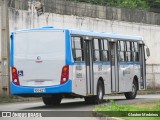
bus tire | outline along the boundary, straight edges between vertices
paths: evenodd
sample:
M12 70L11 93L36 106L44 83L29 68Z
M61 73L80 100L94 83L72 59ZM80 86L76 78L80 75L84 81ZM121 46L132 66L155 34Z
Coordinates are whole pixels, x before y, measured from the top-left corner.
M97 86L97 95L93 96L86 97L84 98L86 103L89 104L98 104L103 102L104 91L104 87L102 82L99 80Z
M42 97L43 103L46 105L52 105L52 97Z
M60 105L62 98L60 95L53 95L52 98L52 105Z
M52 97L42 97L42 99L45 105L59 105L61 103L62 97L59 95L52 95Z
M138 86L138 85L136 81L133 81L132 86L132 92L128 92L124 93L124 94L127 100L128 99L135 99L137 94Z
M93 100L93 96L89 96L84 98L87 105L88 104L93 104L94 103Z
M104 92L104 86L101 80L99 80L97 86L97 95L95 97L95 104L98 104L103 102Z

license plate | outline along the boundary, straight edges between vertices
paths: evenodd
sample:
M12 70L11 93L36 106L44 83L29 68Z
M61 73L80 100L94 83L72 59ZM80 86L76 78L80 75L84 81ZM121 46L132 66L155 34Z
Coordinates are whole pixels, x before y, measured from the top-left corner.
M46 89L44 88L34 88L34 93L45 93L46 91Z

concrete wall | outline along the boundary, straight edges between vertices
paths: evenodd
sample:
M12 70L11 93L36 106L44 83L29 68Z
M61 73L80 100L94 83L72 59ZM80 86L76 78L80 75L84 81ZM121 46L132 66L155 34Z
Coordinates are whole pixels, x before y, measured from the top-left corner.
M47 13L38 17L35 12L31 12L19 10L10 9L10 31L13 31L19 29L24 29L29 28L40 27L48 25L51 25L55 27L61 27L86 30L91 30L101 32L110 32L124 34L134 35L139 36L143 36L144 40L146 44L151 50L151 56L147 61L148 64L160 64L160 55L158 54L158 50L159 52L160 50L159 44L160 46L159 38L160 30L160 26L147 24L129 22L119 21L107 20L95 18L85 17L73 16L67 15L63 15L52 13Z
M147 66L147 79L148 85L147 83L148 87L149 88L160 88L160 64L150 64L148 65Z
M115 20L133 22L150 24L160 25L160 14L158 13L149 12L145 11L141 11L133 9L117 8L105 6L95 5L83 3L79 3L73 0L38 0L41 1L43 3L45 10L45 12L55 13L65 15L85 16L88 17L104 19L111 20ZM28 1L37 1L35 0L14 0L8 4L11 6L17 9L25 10L28 10Z
M46 13L38 17L33 5L32 4L28 10L21 10L13 8L10 8L9 11L10 27L10 31L13 31L18 29L22 29L40 27L48 25L54 26L54 27L78 29L87 30L91 30L101 32L110 32L122 34L126 34L139 36L143 36L144 40L146 44L150 49L151 54L150 58L147 59L147 84L148 88L152 88L159 87L160 89L160 54L158 53L160 50L160 43L159 39L160 31L160 27L159 25L147 24L143 23L131 22L115 20L110 20L90 17L72 15L68 15L60 14L62 12L51 13ZM61 6L61 10L63 11L63 9ZM100 8L98 9L102 9L104 8ZM0 84L2 83L0 80ZM93 12L92 15L94 14Z

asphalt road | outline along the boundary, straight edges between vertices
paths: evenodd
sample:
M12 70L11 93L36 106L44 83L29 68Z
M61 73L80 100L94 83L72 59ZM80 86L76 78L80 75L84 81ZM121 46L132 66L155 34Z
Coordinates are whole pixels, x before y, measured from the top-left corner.
M90 117L92 116L91 112L89 113L86 111L91 111L97 106L93 105L89 105L85 104L84 99L63 99L61 105L57 106L45 106L42 101L33 102L29 102L21 103L23 102L17 103L12 103L4 104L0 104L0 111L36 111L51 111L49 112L56 111L62 111L57 113L56 112L57 116L60 116L66 112L62 112L64 111L71 111L70 113L75 113L75 111L83 111L82 115L83 114L87 113L85 114L89 115L86 117ZM120 104L132 104L140 102L156 101L160 101L160 94L155 94L153 95L137 95L136 99L132 100L126 100L124 96L105 96L105 99L113 100ZM109 103L107 102L105 102L100 105L109 105ZM94 118L85 118L85 120L96 119ZM66 117L65 117L65 119L70 119ZM59 119L60 119L60 117L56 118ZM79 114L82 114L80 113L76 112ZM71 118L74 119L74 117ZM18 120L17 117L16 120ZM67 112L65 113L68 114ZM51 114L53 115L52 112ZM51 118L46 118L49 119ZM80 119L82 118L77 118ZM84 120L84 117L83 118Z

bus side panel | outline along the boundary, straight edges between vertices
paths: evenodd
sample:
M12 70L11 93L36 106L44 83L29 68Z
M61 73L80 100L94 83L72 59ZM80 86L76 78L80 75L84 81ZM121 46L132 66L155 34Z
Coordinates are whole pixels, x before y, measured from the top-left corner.
M103 76L102 76L104 81L105 93L106 94L110 94L111 92L111 66L110 62L103 64L103 73L102 71Z
M119 92L127 92L132 90L133 75L133 65L128 63L124 63L126 64L121 64L119 67Z
M139 79L140 73L139 68L141 66L133 62L131 63L119 63L119 92L127 92L132 91L132 85L134 77L135 76L137 76Z
M86 68L85 63L75 63L74 65L70 66L70 73L72 73L71 78L70 78L72 81L72 89L73 93L84 96L86 96L86 86L87 88L86 79Z
M93 75L94 73L94 95L98 94L97 93L97 87L98 79L99 81L101 77L104 83L105 93L106 94L110 94L111 92L111 67L110 62L106 62L102 63L104 62L98 63L94 62L93 67L94 71Z
M140 75L141 77L140 72L140 63L138 61L136 64L135 62L134 69L135 72L133 73L137 76L138 80L139 90L140 88L141 79Z

